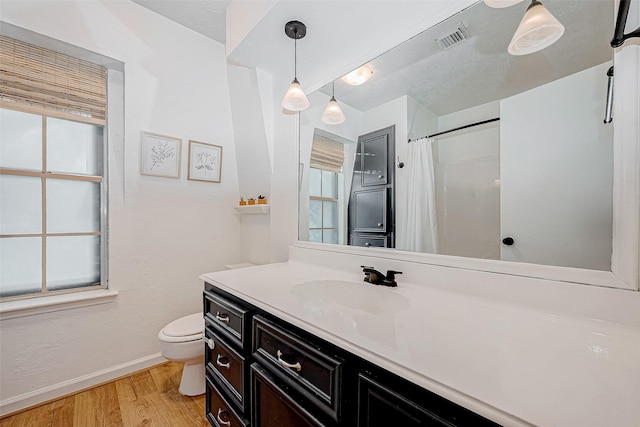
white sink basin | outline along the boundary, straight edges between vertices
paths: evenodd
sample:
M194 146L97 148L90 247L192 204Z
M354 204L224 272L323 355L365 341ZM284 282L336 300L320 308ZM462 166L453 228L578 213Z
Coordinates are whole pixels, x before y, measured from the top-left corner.
M359 282L332 280L319 280L301 283L295 286L291 291L302 303L320 308L332 307L350 311L361 314L375 315L390 314L409 308L410 302L406 297L397 293L394 288L375 285L365 282Z

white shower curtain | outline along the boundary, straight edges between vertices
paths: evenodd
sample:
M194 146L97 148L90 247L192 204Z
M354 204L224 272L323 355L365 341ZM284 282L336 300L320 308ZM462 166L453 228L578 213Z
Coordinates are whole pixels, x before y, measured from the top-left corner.
M435 140L427 138L421 138L409 143L408 159L406 163L408 168L408 181L406 215L406 223L399 247L406 250L419 252L438 253L438 242L437 221L435 199L435 187L433 153L432 146Z

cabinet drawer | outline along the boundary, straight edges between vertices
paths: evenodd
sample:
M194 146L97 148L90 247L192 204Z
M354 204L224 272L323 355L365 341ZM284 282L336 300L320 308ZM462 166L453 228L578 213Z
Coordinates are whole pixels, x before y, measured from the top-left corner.
M208 343L205 360L207 369L212 376L227 390L227 394L243 412L247 411L248 407L246 394L248 393L246 359L232 348L224 343L224 341L212 331L207 321L208 326L205 330L205 335ZM213 348L210 347L212 342Z
M340 415L340 404L342 360L328 356L316 347L305 343L303 339L259 316L255 316L253 322L253 347L254 357L268 369L308 399L320 409L334 420L339 421Z
M237 346L242 349L247 349L245 346L246 343L248 348L248 336L247 325L249 314L249 310L218 294L205 290L204 293L204 308L205 318L209 320L215 329Z
M207 377L206 381L207 387L207 396L206 407L207 417L212 426L217 427L246 427L250 424L237 414L224 398L222 394L211 380Z
M280 387L268 373L256 364L251 365L251 372L254 408L251 421L253 425L263 427L321 427L324 425L306 410L301 402L296 402L292 396Z

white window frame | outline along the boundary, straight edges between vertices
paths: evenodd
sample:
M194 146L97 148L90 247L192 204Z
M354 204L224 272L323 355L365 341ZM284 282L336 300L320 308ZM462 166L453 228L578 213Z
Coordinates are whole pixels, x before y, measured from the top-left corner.
M0 34L57 51L102 65L107 68L107 121L104 126L103 131L104 157L103 182L101 188L101 226L102 237L101 246L101 284L98 289L77 288L45 295L34 298L14 299L8 300L0 299L0 321L8 319L88 306L107 303L115 301L119 291L109 288L109 228L108 224L109 186L108 174L109 170L109 153L114 145L123 146L124 130L124 63L120 61L48 37L13 25L2 21L0 28Z

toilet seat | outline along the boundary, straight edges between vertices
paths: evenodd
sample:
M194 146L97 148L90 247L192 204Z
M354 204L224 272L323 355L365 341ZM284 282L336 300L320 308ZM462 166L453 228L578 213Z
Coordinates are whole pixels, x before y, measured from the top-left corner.
M204 323L203 313L199 312L178 319L173 321L164 327L158 334L159 339L165 342L187 342L203 339Z

